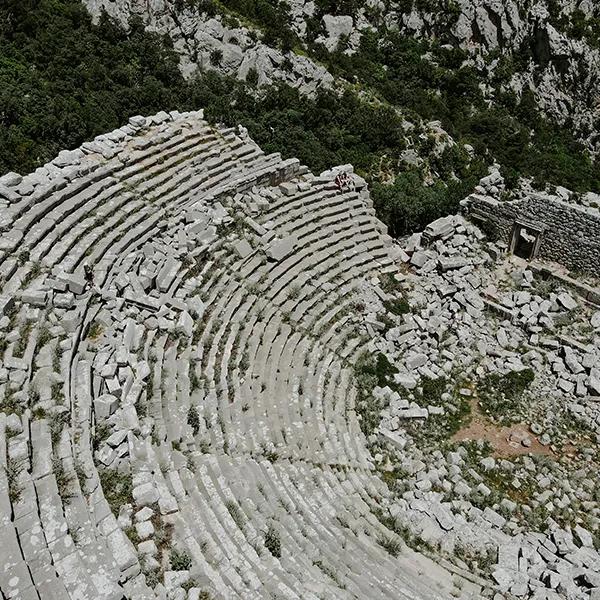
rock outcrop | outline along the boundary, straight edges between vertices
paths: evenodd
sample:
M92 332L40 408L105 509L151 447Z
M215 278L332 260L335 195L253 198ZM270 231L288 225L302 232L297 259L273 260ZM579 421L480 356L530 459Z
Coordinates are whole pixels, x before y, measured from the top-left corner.
M258 32L245 26L231 27L226 25L221 15L211 17L193 8L193 4L177 3L167 0L156 0L150 3L143 0L83 0L92 15L97 18L103 10L126 27L132 16L141 18L146 28L170 37L180 57L181 71L187 76L191 76L198 70L215 70L225 75L230 75L243 80L254 79L259 86L279 81L283 81L307 94L313 94L317 89L331 87L333 78L326 69L306 57L290 52L283 52L260 41Z
M510 88L520 96L526 90L532 90L538 105L544 114L560 123L572 124L576 132L595 151L598 143L597 125L600 115L600 52L583 37L577 37L576 28L569 25L575 16L589 19L598 17L598 8L588 1L575 2L563 0L553 5L543 0L531 3L526 7L512 0L456 0L449 25L448 11L425 12L415 7L409 12L391 12L386 16L389 26L397 25L410 34L422 38L435 38L463 48L492 76L498 64L498 58L490 61L486 58L492 53L502 56L514 57L515 62L523 62L522 57L526 56L524 68L516 68L510 82Z

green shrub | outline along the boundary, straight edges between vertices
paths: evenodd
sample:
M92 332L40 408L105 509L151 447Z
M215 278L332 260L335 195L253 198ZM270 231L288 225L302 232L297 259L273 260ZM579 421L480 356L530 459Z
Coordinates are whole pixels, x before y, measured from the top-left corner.
M264 544L268 551L276 558L281 558L281 541L279 532L271 525L270 525L265 535Z
M187 419L187 423L192 428L194 436L198 434L200 427L200 419L197 408L191 405L188 410Z
M238 504L233 501L226 501L225 505L233 520L239 528L240 530L244 529L246 519L244 514L238 505Z
M494 373L487 375L484 379L479 382L478 389L479 398L483 409L495 417L502 417L514 412L519 406L523 395L525 391L535 379L535 375L532 369L528 368L520 371L512 371L506 374L502 375Z
M114 515L118 515L120 507L124 504L133 503L133 485L131 475L122 473L108 468L98 469L101 484L104 495Z
M16 504L22 499L23 487L19 481L19 477L24 468L21 461L9 457L7 461L7 466L5 467L8 485L8 494L11 504Z
M401 315L406 314L411 312L410 306L408 302L405 298L395 298L391 300L387 300L383 302L384 308L389 312L396 315Z
M377 542L392 556L394 557L398 556L402 548L401 542L391 536L382 534L377 538Z
M186 551L181 551L177 549L172 549L169 555L169 562L172 570L177 571L189 570L192 566L192 559Z

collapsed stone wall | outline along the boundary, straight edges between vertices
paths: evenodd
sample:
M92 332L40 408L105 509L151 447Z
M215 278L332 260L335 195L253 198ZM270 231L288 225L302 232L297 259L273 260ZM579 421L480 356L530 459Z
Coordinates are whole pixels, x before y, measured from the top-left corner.
M532 194L522 199L504 202L487 196L473 194L466 200L465 205L468 212L486 222L498 237L510 244L515 222L529 223L541 231L541 240L537 254L541 258L557 262L572 270L594 274L600 273L600 213L597 209L575 205L544 194Z

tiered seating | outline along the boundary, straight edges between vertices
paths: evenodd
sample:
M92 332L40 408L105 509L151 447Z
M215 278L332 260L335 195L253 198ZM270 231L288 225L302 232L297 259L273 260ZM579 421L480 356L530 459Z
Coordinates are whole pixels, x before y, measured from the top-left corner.
M338 190L330 173L316 178L296 161L265 153L231 129L210 127L199 113L160 113L148 119L134 117L129 125L65 154L11 188L0 186L11 205L0 218L0 495L4 568L0 570L0 594L7 598L185 598L188 587L216 598L445 598L449 592L417 574L429 565L405 548L399 558L390 556L377 540L391 535L372 513L389 502L387 487L377 478L354 408L353 360L363 344L352 311L361 283L393 265L384 228L376 219L363 182L354 177L355 189Z

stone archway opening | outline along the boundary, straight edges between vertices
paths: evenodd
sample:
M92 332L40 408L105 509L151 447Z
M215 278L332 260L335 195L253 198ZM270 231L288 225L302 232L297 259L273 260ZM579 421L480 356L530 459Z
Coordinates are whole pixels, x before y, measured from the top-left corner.
M516 222L513 228L513 233L511 243L510 252L519 257L530 260L536 257L540 246L542 230L528 224Z

